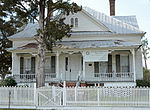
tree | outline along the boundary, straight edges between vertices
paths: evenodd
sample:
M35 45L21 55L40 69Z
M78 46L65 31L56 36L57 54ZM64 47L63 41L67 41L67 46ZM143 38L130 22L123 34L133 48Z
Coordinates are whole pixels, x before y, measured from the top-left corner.
M20 27L22 24L18 21L10 16L14 15L13 14L13 10L10 11L10 8L4 6L3 2L1 0L0 3L0 73L2 77L2 79L4 79L6 74L9 73L10 73L11 65L11 53L9 53L6 49L11 47L12 45L11 41L8 40L8 36L12 35L13 34L17 31L17 27ZM7 16L7 20L6 18Z
M41 87L45 85L45 53L46 49L52 50L53 47L58 39L60 42L64 36L69 37L70 37L71 27L70 25L64 23L65 17L62 16L64 15L68 15L71 13L75 13L81 10L81 6L80 8L76 3L72 2L69 0L2 0L6 6L12 7L15 11L20 19L23 19L27 21L30 20L30 21L35 20L38 22L39 26L39 28L35 37L35 39L38 43L38 71L36 74L36 79L37 87ZM60 14L56 16L58 17L52 17L53 13L58 13Z
M148 46L148 42L147 38L143 38L142 43L142 52L144 59L145 67L146 71L148 69L147 66L147 59L150 57L148 56L150 48Z

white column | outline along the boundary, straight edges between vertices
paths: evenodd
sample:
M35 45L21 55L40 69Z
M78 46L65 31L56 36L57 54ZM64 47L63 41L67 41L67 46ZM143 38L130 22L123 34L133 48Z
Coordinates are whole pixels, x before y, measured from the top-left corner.
M85 80L85 65L84 56L83 59L83 80Z
M57 60L56 65L56 78L59 79L60 79L59 75L60 77L59 70L59 57L60 53L57 51L56 55L57 59L56 57Z
M136 70L135 65L135 50L133 48L132 52L133 58L133 66L134 78L134 82L136 82L136 72L135 68Z

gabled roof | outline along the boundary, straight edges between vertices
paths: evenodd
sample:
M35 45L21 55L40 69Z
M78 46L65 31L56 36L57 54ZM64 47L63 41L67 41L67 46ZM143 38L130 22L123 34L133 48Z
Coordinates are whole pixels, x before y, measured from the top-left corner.
M88 16L89 16L93 19L97 21L99 23L103 25L111 31L105 32L93 32L89 31L88 34L112 34L110 33L115 34L141 34L143 33L144 35L144 31L139 30L136 18L135 16L125 16L127 17L123 16L124 17L120 16L108 16L102 13L96 11L87 7L84 7L82 11L83 12ZM18 33L11 36L10 35L10 39L17 38L30 38L35 36L37 32L37 30L39 27L38 23L33 23L35 24L29 23L25 28L24 30ZM73 32L72 35L78 35L85 34L84 32L76 31L78 32ZM87 35L87 32L86 33Z
M136 17L137 16L112 16L112 17L117 19L121 21L131 25L137 28L139 28L138 23Z
M117 19L114 17L106 15L103 13L99 12L87 7L85 7L82 9L86 12L85 13L89 14L89 15L97 20L101 23L102 23L107 27L113 32L117 33L118 34L127 34L131 33L129 34L136 33L144 33L144 31L142 31L136 27L130 24L129 24L126 22L122 20Z
M24 30L15 34L9 37L12 38L29 38L34 37L37 33L37 29L39 28L39 24L37 23L32 24L34 23L32 23L31 23L27 24L27 25L24 29Z

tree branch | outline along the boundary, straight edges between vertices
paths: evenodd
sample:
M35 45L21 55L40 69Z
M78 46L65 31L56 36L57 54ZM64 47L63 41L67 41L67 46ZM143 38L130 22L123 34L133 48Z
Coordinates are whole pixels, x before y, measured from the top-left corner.
M29 12L24 5L20 2L18 3L28 14ZM36 17L31 14L29 15L35 19L35 20L39 21Z

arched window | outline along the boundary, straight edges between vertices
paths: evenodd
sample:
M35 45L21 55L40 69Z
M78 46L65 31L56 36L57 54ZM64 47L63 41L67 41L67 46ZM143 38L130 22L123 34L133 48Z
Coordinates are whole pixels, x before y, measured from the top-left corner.
M75 27L78 27L78 18L75 18Z
M75 27L74 26L74 20L75 19L71 18L71 26Z

